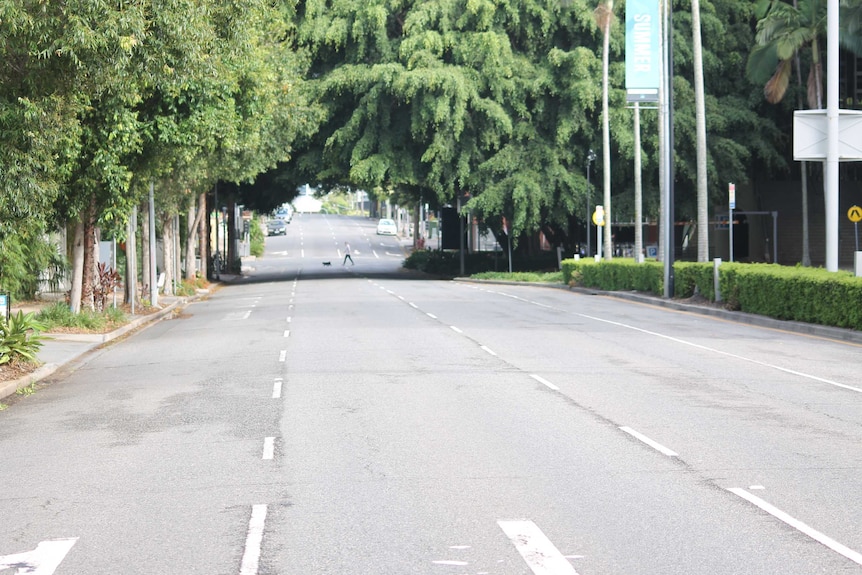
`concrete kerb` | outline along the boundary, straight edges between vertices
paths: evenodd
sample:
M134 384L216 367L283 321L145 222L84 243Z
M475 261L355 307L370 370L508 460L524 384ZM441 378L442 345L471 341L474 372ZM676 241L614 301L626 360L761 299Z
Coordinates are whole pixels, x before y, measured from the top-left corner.
M84 343L75 355L79 356L93 349L142 327L151 325L169 315L178 307L200 297L194 296L190 298L177 298L159 311L136 318L120 328L111 332L103 334L46 334L46 338L54 341ZM62 364L54 363L46 363L33 372L19 378L5 382L0 382L0 400L7 397L32 384L47 378L60 368Z
M719 318L725 320L773 329L797 333L858 344L862 344L862 332L854 330L795 321L781 320L759 315L709 306L683 302L637 292L612 292L580 287L572 287L561 284L548 284L494 280L481 280L466 278L455 278L455 281L552 288L561 289L578 293L619 299Z

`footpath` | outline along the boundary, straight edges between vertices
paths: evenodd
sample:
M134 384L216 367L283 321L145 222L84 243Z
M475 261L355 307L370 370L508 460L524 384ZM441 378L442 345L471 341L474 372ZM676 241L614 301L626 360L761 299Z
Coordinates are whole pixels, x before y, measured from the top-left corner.
M127 334L150 326L163 319L171 317L176 309L180 309L190 302L208 294L212 288L206 293L188 297L170 296L160 296L159 301L161 309L155 312L136 316L128 323L111 332L90 334L84 333L46 333L42 346L36 355L41 365L35 371L16 379L0 382L0 401L24 388L49 377L61 367L71 364L84 356L89 352ZM26 313L33 310L12 305L11 311L14 315L20 310Z

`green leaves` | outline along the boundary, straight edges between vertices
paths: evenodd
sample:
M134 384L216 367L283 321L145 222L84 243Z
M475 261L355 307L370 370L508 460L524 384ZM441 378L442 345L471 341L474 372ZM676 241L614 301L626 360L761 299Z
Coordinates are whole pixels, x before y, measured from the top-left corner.
M11 317L8 321L4 318L0 318L0 365L17 360L32 362L38 361L36 355L43 344L45 337L40 334L45 329L44 325L37 321L33 313L25 314L21 311Z

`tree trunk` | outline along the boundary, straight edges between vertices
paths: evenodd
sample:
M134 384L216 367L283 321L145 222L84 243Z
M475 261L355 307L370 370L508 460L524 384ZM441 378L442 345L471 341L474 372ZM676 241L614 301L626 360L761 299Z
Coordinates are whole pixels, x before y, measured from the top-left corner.
M133 207L127 228L126 251L125 303L130 304L137 302L138 284L137 248L136 243L137 221L137 209Z
M161 214L162 226L162 238L163 266L164 281L162 286L163 294L169 296L174 294L173 286L175 265L174 264L174 235L173 216L165 212Z
M185 279L190 281L195 279L198 271L196 265L196 246L198 242L198 238L203 236L199 235L198 231L204 211L203 209L198 209L193 202L188 209L187 220L187 239L185 253L186 264L185 275Z
M95 201L93 198L84 215L83 230L83 269L81 285L81 308L95 309L94 300L95 271L96 263L94 256L95 238L95 228L94 224L95 214Z
M198 235L200 266L200 278L208 278L208 265L210 254L210 237L208 232L209 228L209 212L207 208L207 194L203 193L199 195L198 204L198 217Z
M149 294L150 282L150 251L149 228L149 212L148 205L145 203L140 211L141 219L141 249L142 257L141 261L143 292L145 294Z
M707 150L705 116L703 65L699 0L692 0L691 9L692 13L693 57L695 85L696 117L696 139L697 143L696 158L697 184L697 215L698 219L697 232L697 262L707 262L709 258L709 201L707 181Z
M72 275L70 293L69 298L70 308L73 313L79 313L81 309L81 302L82 286L84 263L84 227L83 222L79 221L75 223L72 251Z

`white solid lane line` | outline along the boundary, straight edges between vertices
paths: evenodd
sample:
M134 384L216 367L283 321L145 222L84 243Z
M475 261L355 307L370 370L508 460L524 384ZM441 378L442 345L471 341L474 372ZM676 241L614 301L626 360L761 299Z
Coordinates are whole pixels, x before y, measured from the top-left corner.
M629 427L624 426L619 428L619 429L632 436L656 450L670 457L678 457L677 453L669 449Z
M808 536L857 564L862 565L862 554L849 548L807 525L803 522L796 519L765 501L755 496L742 488L728 488L729 491L746 500L795 529Z
M498 521L498 524L515 546L531 570L536 575L578 575L571 564L535 524L528 520L520 520L516 521Z
M554 391L559 391L560 388L542 377L534 374L530 374L530 377Z
M253 505L247 536L244 553L242 559L240 571L240 575L257 575L259 566L262 539L267 511L267 505L263 504Z

